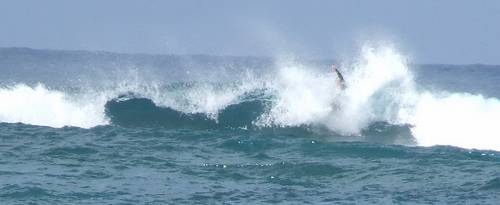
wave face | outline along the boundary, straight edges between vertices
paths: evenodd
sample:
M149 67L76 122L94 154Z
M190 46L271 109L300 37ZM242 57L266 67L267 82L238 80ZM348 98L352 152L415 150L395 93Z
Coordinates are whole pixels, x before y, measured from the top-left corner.
M218 113L217 120L213 119L202 113L184 113L168 107L158 107L152 100L145 98L128 98L128 96L122 96L105 103L106 113L112 123L124 126L157 126L171 128L195 128L199 129L220 128L247 128L253 126L252 122L257 119L260 115L264 113L266 105L264 101L252 101L242 102L238 104L229 105Z
M361 49L360 55L341 65L348 87L343 91L336 87L334 74L327 70L325 62L315 63L286 59L273 60L270 64L268 60L241 60L234 64L226 60L214 65L215 57L205 57L201 60L168 58L167 71L159 68L147 69L153 65L144 65L144 59L133 66L118 65L126 68L116 69L102 75L91 69L86 73L69 75L68 82L45 80L38 82L17 79L13 82L3 81L0 90L0 122L20 123L56 127L73 126L87 128L103 125L115 125L127 127L148 127L210 129L248 129L260 131L267 129L297 129L312 134L357 139L375 139L381 133L391 136L383 140L394 143L425 145L448 145L471 148L500 150L500 130L496 124L500 119L500 102L494 92L482 92L481 88L474 90L474 85L466 86L469 90L461 91L449 81L445 86L439 86L440 78L453 79L453 69L420 69L415 65L409 65L405 57L390 46L375 46L367 45ZM497 69L487 68L476 68L460 72L480 71L493 74ZM185 60L182 67L171 63ZM475 82L472 78L460 82ZM168 72L175 77L165 77ZM129 56L128 61L135 59Z

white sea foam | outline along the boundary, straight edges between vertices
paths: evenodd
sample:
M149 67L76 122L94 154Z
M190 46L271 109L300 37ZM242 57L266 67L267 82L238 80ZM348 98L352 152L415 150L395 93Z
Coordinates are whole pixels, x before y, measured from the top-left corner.
M299 64L282 65L271 87L276 91L276 99L270 112L265 114L256 124L263 125L295 126L306 124L322 124L334 131L346 135L357 135L370 124L376 121L383 121L395 124L407 124L411 126L411 131L419 145L425 146L440 145L449 145L467 148L489 149L500 150L500 100L493 98L485 98L478 94L458 93L447 93L440 91L429 91L416 89L412 74L404 56L400 55L392 46L371 46L367 45L362 50L360 57L351 65L345 65L347 87L342 93L335 87L335 77L331 74L325 74L303 66Z
M333 108L332 104L338 91L335 86L334 76L315 72L308 70L300 65L296 64L294 65L283 65L272 83L268 84L270 90L273 90L275 94L275 99L271 110L263 115L257 122L258 125L265 126L270 126L274 125L281 126L296 126L306 124L321 122L324 118L328 117Z
M416 104L417 105L412 115L407 122L413 124L412 132L420 145L428 146L433 145L451 145L466 148L472 148L500 150L500 101L495 98L485 98L480 95L475 95L464 93L454 93L438 95L427 92L421 94Z
M218 112L229 105L239 102L241 96L248 92L261 87L261 85L255 81L251 80L247 80L235 85L222 86L209 83L203 83L175 90L164 90L153 96L152 98L158 105L175 109L187 113L203 113L212 118L217 120Z
M358 134L364 128L374 121L396 122L403 108L410 106L409 101L413 94L413 78L406 64L404 57L400 55L391 47L384 47L376 48L369 46L365 46L362 50L360 57L350 68L353 71L347 77L347 87L342 95L337 99L340 106L337 112L333 113L329 120L328 126L333 129L345 134Z
M419 145L425 146L440 145L448 145L471 148L500 150L500 104L500 100L493 98L486 98L477 94L422 90L417 89L411 71L404 56L391 46L374 46L366 45L352 64L344 64L340 69L344 72L347 88L342 91L336 86L334 72L313 68L291 61L284 61L279 64L277 71L264 78L250 75L240 79L233 86L227 86L208 83L172 89L163 89L160 83L142 81L139 73L124 78L123 82L113 83L106 89L91 89L79 94L68 93L48 88L42 85L32 86L21 84L0 88L0 122L15 122L56 127L73 126L88 128L109 123L103 107L107 101L123 93L132 92L152 100L160 106L169 107L187 113L203 113L216 119L218 113L230 104L238 103L246 93L256 90L263 90L271 97L271 108L254 122L259 126L295 126L316 124L324 126L338 133L346 135L358 135L373 122L383 121L395 124L409 124L413 135Z
M380 120L392 123L407 124L412 126L411 131L419 145L427 146L438 145L449 145L467 148L489 149L500 150L500 128L498 124L500 120L500 101L495 98L485 98L479 94L461 93L448 93L440 91L415 90L413 78L404 58L400 54L390 47L366 49L362 57L366 63L356 68L363 74L350 76L355 81L350 85L357 85L354 90L350 89L346 90L347 100L347 105L342 112L349 112L352 106L363 108L353 110L363 114L361 118L354 118L350 125L358 123L365 125L364 120L369 119ZM357 116L355 112L351 112L340 119L348 119L352 116Z
M276 77L271 85L276 94L276 98L271 110L259 120L257 124L266 125L293 126L307 124L322 124L337 132L347 135L354 135L359 134L361 130L374 121L389 121L393 122L407 99L413 89L412 78L402 56L398 55L392 48L386 47L378 49L371 47L365 47L359 60L351 67L343 68L347 73L346 77L347 88L342 91L336 84L336 75L331 71L315 69L294 63L283 63Z
M239 102L239 97L259 85L253 81L235 86L223 87L208 83L204 83L177 89L162 89L157 82L147 82L136 76L129 76L124 81L98 88L88 88L77 91L67 92L48 88L42 84L31 86L20 84L0 88L0 122L15 123L19 122L27 124L55 127L72 126L87 128L108 124L109 120L105 113L105 103L122 94L132 93L137 97L143 97L153 100L158 106L169 107L185 113L203 113L216 120L218 112L227 106Z
M104 103L96 99L73 99L63 92L48 89L42 85L38 85L33 88L23 84L19 84L12 87L8 87L0 88L0 121L13 123L20 122L28 124L49 126L53 127L74 126L87 128L108 123L104 115Z

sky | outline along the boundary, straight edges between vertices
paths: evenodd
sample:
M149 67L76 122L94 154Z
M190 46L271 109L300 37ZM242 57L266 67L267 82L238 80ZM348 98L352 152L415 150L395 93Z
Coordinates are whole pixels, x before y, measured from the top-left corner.
M44 49L95 50L130 53L228 55L235 56L262 56L277 57L284 55L316 59L323 58L334 59L348 57L355 54L358 48L367 42L374 42L380 44L391 44L416 63L469 64L473 63L500 64L500 1L494 0L421 0L417 1L401 0L310 0L257 0L247 1L225 0L89 0L82 1L55 0L0 0L0 47L26 47Z

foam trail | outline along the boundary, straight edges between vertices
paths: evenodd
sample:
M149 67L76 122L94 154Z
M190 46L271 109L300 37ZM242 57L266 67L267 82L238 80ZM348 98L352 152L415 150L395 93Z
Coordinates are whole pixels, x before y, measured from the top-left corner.
M429 92L425 92L420 95L414 114L407 122L413 124L412 133L417 138L420 145L428 146L433 145L451 145L466 148L472 148L500 150L500 126L497 125L500 121L500 100L493 98L485 98L480 95L475 95L463 93L456 93L440 95L433 94Z
M69 96L62 92L48 89L42 85L38 85L33 88L23 84L19 84L12 87L0 89L0 121L14 123L19 122L29 124L55 127L72 126L87 128L93 127L99 125L107 124L104 114L104 102L100 102L93 99L75 101L71 100Z
M423 90L419 90L415 88L413 77L405 60L396 50L389 46L383 47L373 47L367 46L363 50L360 60L352 66L354 71L347 77L349 87L345 91L345 95L339 98L342 108L339 112L333 113L329 127L341 133L354 134L365 128L370 123L376 121L384 121L395 124L410 124L412 133L419 145L425 146L440 145L449 145L467 148L489 149L500 150L500 128L498 124L500 120L500 100L467 93L447 93Z

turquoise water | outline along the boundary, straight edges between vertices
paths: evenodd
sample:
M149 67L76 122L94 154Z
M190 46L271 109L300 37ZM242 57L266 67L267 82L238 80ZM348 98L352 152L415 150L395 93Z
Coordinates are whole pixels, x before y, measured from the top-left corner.
M500 117L499 66L473 65L406 65L397 52L390 50L372 51L352 65L341 65L348 87L344 90L336 90L327 62L292 62L285 66L270 59L198 56L158 56L19 49L0 49L0 151L0 204L327 204L497 204L500 199L500 131L497 127Z
M90 129L72 128L59 129L19 124L2 124L0 172L2 201L6 204L26 204L30 202L41 204L97 204L110 203L114 204L219 203L329 203L333 202L350 203L413 203L494 204L499 201L500 181L500 153L491 151L468 150L447 146L427 147L411 147L360 142L334 142L321 137L297 136L290 134L275 134L226 129L218 130L164 129L156 128L124 128L112 126L103 126Z

